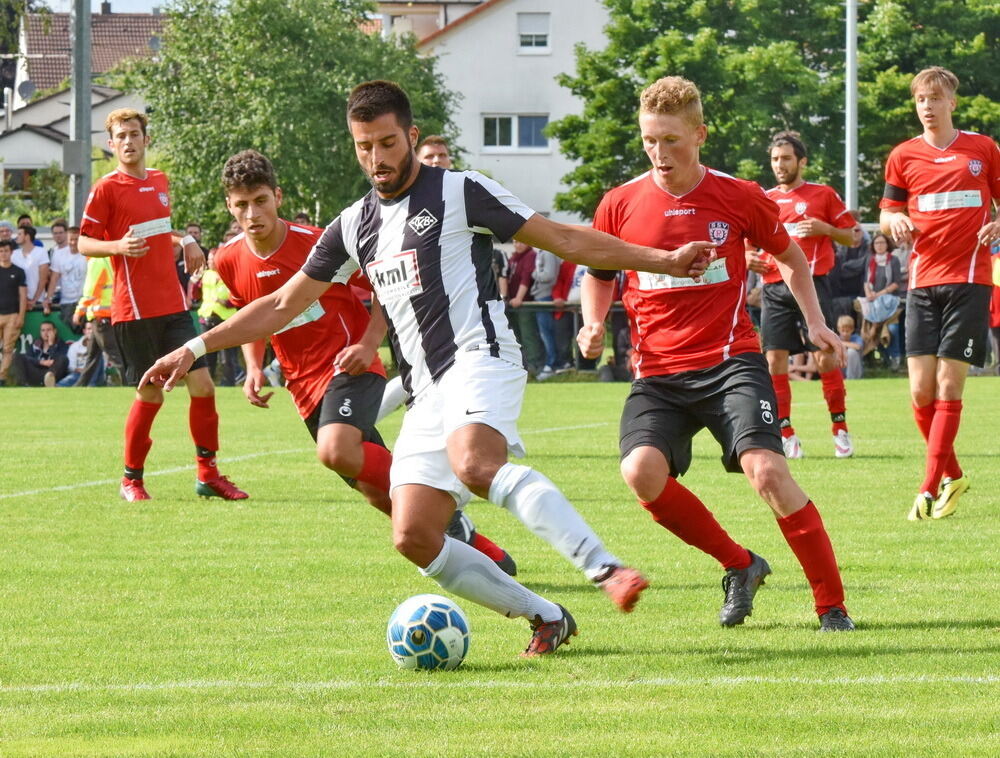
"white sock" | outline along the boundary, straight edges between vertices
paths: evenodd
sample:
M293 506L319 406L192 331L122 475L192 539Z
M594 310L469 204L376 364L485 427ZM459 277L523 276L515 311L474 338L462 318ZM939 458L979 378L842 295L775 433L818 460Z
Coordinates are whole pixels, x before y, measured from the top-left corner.
M406 394L403 388L401 377L397 376L391 380L389 380L385 386L381 403L376 419L376 423L394 411L404 403Z
M557 487L544 475L526 466L508 463L499 469L490 487L489 500L516 515L535 535L548 542L592 581L607 571L608 566L620 565L620 560L605 550L601 541Z
M521 617L532 620L539 615L544 622L553 621L562 617L562 612L557 605L546 600L521 585L498 568L496 564L483 554L466 544L445 535L443 548L436 558L424 569L419 569L420 573L433 579L444 589L458 596L489 608L509 617Z

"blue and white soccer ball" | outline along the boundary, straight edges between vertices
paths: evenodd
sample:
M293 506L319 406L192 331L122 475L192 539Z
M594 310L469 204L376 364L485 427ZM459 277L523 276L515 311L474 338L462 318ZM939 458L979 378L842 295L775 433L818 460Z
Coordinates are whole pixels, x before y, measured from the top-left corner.
M387 644L393 659L402 669L433 670L453 670L461 664L468 650L470 637L467 619L458 605L448 598L434 594L421 594L408 599L398 606L389 620L387 630Z

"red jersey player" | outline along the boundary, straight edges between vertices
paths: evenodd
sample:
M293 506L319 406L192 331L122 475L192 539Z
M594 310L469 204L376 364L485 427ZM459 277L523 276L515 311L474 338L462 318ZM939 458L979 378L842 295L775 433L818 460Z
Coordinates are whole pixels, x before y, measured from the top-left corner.
M204 254L193 237L173 235L168 179L162 172L145 167L145 150L149 143L146 115L130 108L111 111L105 124L118 164L116 170L100 179L91 192L86 205L78 245L80 252L91 257L110 257L113 269L112 324L125 366L125 380L134 386L163 350L177 348L196 334L176 272L173 249L177 241L183 245L186 268L190 273L204 266ZM235 500L249 497L217 471L218 423L212 379L202 359L186 377L190 400L189 425L196 448L197 470L196 492L202 496ZM152 442L149 431L164 399L161 388L149 384L138 388L125 428L125 469L119 492L128 501L150 499L143 482L144 463Z
M390 516L389 479L391 456L374 425L386 382L385 371L377 352L385 326L379 308L374 320L348 284L334 284L290 323L270 338L296 407L317 444L317 458L362 493L371 504ZM215 255L215 268L230 292L232 302L238 308L274 292L300 270L323 230L285 221L278 217L282 197L271 162L256 150L246 150L229 157L221 174L227 207L243 232L219 248ZM266 408L272 393L260 394L266 383L262 363L266 341L260 340L242 346L248 374L243 389L251 405ZM508 573L516 573L515 561L504 551L478 532L458 509L453 520L462 522L461 538L495 560Z
M774 252L776 264L805 317L811 342L835 358L843 349L824 321L805 256L779 222L777 208L755 184L703 167L698 154L706 136L699 91L693 83L680 77L666 77L642 92L639 127L653 170L606 193L595 215L594 226L632 243L669 248L707 236L717 244L717 258L697 280L628 270L624 303L631 323L635 380L622 414L620 447L623 478L656 521L686 542L715 557L726 570L721 625L740 625L751 612L754 594L771 569L766 561L735 542L694 494L677 481L690 465L692 436L708 427L723 448L723 463L728 472L742 471L776 515L779 526L811 584L822 631L848 631L855 628L845 609L843 588L833 549L816 507L793 480L783 456L773 387L745 306L746 259L744 241ZM582 285L583 326L578 337L582 353L593 358L604 348L604 319L611 301L612 272L590 270Z
M905 327L908 371L912 405L916 422L927 444L924 479L907 517L911 520L949 517L955 510L960 496L969 488L969 479L957 461L953 447L960 421L964 384L970 365L983 366L988 332L988 314L991 291L990 246L1000 238L1000 225L991 212L1000 198L1000 149L990 137L955 129L952 119L959 81L951 71L933 66L915 75L910 87L924 133L895 147L887 160L880 226L898 242L912 242Z
M853 242L853 232L856 222L835 191L829 186L805 181L802 174L808 160L804 144L796 132L781 132L772 139L770 146L770 163L778 185L765 193L777 204L780 220L789 236L800 246L806 258L827 327L834 328L833 294L828 275L835 262L833 242L849 245ZM761 334L769 371L775 388L778 416L786 458L803 458L802 445L790 421L791 393L788 370L790 353L813 352L818 367L824 396L831 417L835 456L841 458L852 457L854 449L846 424L846 392L844 378L831 353L821 350L805 338L801 310L770 255L749 252L750 267L763 275Z

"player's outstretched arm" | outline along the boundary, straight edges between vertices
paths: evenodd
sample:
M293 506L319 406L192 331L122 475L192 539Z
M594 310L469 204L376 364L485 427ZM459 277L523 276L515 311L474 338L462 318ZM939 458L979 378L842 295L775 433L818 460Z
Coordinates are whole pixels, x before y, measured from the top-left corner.
M843 346L839 338L826 324L816 293L809 265L801 249L793 240L783 253L773 256L781 275L796 301L805 319L810 341L822 350L833 355L837 361L837 365L844 365L845 359Z
M280 288L270 295L257 299L240 310L233 316L197 338L200 342L201 354L240 345L267 337L287 324L314 302L331 286L329 282L314 280L300 271L295 274ZM186 373L196 358L190 347L184 346L159 359L143 376L139 384L140 388L151 383L159 385L169 392Z
M589 227L562 224L549 220L536 212L513 237L531 246L552 252L566 260L600 269L615 270L627 269L667 274L678 277L695 277L700 275L714 258L716 245L708 241L690 242L672 252L634 245Z
M599 279L587 272L581 283L581 307L582 325L577 337L577 343L583 356L589 359L599 357L603 351L605 338L605 320L613 298L613 281Z

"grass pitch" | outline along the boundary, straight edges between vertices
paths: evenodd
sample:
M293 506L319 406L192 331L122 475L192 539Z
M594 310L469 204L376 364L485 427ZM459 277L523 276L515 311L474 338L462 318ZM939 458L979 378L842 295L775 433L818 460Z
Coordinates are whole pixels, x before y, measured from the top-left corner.
M117 496L123 420L132 396L128 390L1 390L0 559L0 756L752 756L997 756L1000 752L1000 615L996 566L1000 554L999 379L970 378L957 450L974 483L952 519L914 524L904 519L923 473L923 447L910 414L905 379L875 379L849 383L848 419L858 452L853 460L835 460L819 383L795 383L793 419L808 456L791 467L824 516L841 562L856 634L818 635L807 584L767 509L741 477L722 472L716 443L704 432L696 441L694 466L683 481L704 499L735 538L766 557L774 570L744 627L721 629L715 617L722 598L719 566L656 526L628 493L617 472L617 420L627 386L599 384L531 385L520 424L532 464L556 481L615 553L647 574L652 583L633 615L621 615L570 566L506 513L480 501L469 507L479 527L514 554L524 584L572 609L582 633L553 657L527 661L516 656L529 640L528 626L462 601L473 631L469 657L456 672L429 675L398 671L384 648L385 623L398 601L437 588L391 549L389 523L313 459L310 438L282 391L267 412L248 406L238 389L219 389L223 471L253 496L240 504L196 499L185 397L175 392L157 420L146 479L154 501L126 505ZM398 432L399 414L382 425L388 440Z

